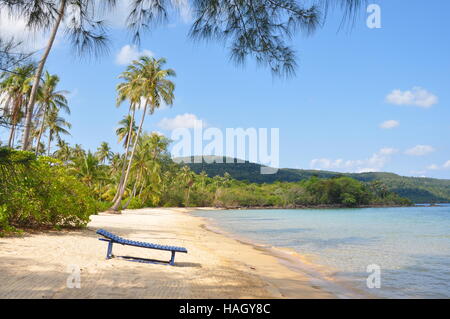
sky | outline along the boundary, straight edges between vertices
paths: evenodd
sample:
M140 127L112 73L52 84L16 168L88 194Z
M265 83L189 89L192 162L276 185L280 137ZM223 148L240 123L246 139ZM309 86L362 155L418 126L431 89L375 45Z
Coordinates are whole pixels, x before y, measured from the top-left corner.
M72 123L71 136L64 138L73 145L77 143L94 151L102 141L109 142L114 151L123 151L115 134L117 123L128 111L127 105L115 107L116 85L121 81L117 78L130 61L142 54L167 58L167 66L176 70L176 100L171 108L165 107L148 116L144 125L146 131L158 131L170 137L173 129L192 126L200 120L208 127L218 128L224 132L226 128L279 128L279 167L318 169L345 172L385 171L407 176L450 178L450 44L446 13L450 10L450 1L435 0L432 4L420 0L368 1L381 7L381 28L368 28L366 21L370 14L363 10L351 29L339 29L341 15L337 12L329 13L326 24L311 36L296 36L290 41L297 52L298 66L296 77L286 79L274 77L268 69L257 65L251 59L242 67L231 62L226 44L217 42L193 42L187 36L191 20L188 9L182 10L181 15L145 36L139 47L132 45L129 35L121 25L121 12L111 18L110 41L110 53L95 59L81 59L74 55L68 42L60 34L48 60L47 70L61 77L60 89L70 90L69 101L72 113L67 119ZM21 22L10 23L1 14L0 33L20 33ZM33 42L27 36L27 44L41 48L45 39L37 35ZM5 139L5 131L0 139Z

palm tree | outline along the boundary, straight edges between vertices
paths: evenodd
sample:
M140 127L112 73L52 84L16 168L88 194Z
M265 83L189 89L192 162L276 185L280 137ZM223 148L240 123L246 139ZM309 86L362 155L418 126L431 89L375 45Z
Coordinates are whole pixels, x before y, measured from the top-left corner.
M18 67L11 73L2 73L0 77L2 80L0 83L0 105L3 105L3 113L6 118L8 118L11 126L8 144L9 147L14 147L14 143L16 132L16 128L22 119L25 112L25 106L27 102L31 87L31 78L35 68L35 64L29 64L24 66Z
M136 153L134 157L132 170L135 172L135 182L132 193L128 202L138 193L140 196L147 185L147 194L152 195L153 202L159 201L161 175L160 155L167 150L169 142L165 137L159 134L155 133L148 134L144 133L139 139ZM128 205L126 204L124 208Z
M68 143L61 139L57 141L58 148L56 152L55 150L54 156L58 159L64 162L64 163L68 163L70 160L72 156L72 152L70 147Z
M107 142L102 142L100 146L97 150L96 155L99 160L101 163L105 163L106 160L110 160L113 154L110 147Z
M136 133L137 129L137 127L133 118L132 115L126 115L119 123L120 126L116 129L116 134L118 137L118 141L119 143L123 141L123 145L125 149L129 146L130 143L133 139ZM130 129L131 126L131 131Z
M194 174L190 169L188 166L183 166L180 171L179 176L182 181L185 188L185 207L189 207L189 200L191 187L193 186L194 180Z
M84 0L74 1L69 0L49 1L40 0L32 1L21 1L3 0L2 2L9 6L11 13L18 17L25 18L27 26L35 30L50 30L48 42L40 59L34 75L33 83L26 109L22 149L27 150L30 146L30 134L32 127L32 118L42 74L48 57L53 46L56 35L64 19L68 22L65 24L66 32L69 36L78 53L88 52L89 53L96 53L105 48L106 42L106 38L104 28L102 21L96 20L95 16L101 8L106 9L112 8L115 4L116 0L101 1L102 5L95 1Z
M104 174L99 165L99 161L97 157L89 151L89 152L81 157L76 158L74 162L74 168L78 177L83 182L91 188L93 188L95 182L100 180L104 180L105 178Z
M133 146L127 168L119 194L111 210L118 211L128 179L132 165L134 156L147 111L152 115L156 109L160 107L163 101L168 105L173 105L175 84L167 78L175 76L175 71L171 69L162 69L166 61L164 58L156 59L152 57L143 57L135 61L128 67L127 72L130 72L134 75L128 79L131 81L130 85L133 89L133 98L136 96L141 96L145 102L140 123Z
M139 91L135 89L136 79L135 79L139 74L133 70L127 70L118 77L125 80L117 86L118 96L116 102L116 106L120 106L125 100L130 100L129 114L123 120L118 123L124 126L115 131L119 138L119 142L123 139L125 139L124 143L125 151L125 158L128 159L129 154L129 150L132 140L135 136L137 128L135 124L135 113L136 107L140 105L142 101L142 97ZM127 161L124 161L120 178L116 193L113 200L114 203L119 196L121 188L122 188L125 175Z
M70 135L69 131L65 128L71 128L71 124L61 117L58 116L58 111L51 111L48 115L46 121L46 127L47 127L49 131L48 138L47 155L50 156L51 147L51 143L54 137L55 135L58 141L61 139L61 134Z
M40 146L40 141L45 128L46 118L49 112L55 112L60 110L64 110L68 114L70 114L70 109L68 106L67 98L65 96L69 91L56 91L56 87L61 79L56 75L51 75L46 71L44 78L41 89L41 93L37 100L40 107L39 111L41 118L41 123L37 139L35 150L36 156L39 152Z
M189 1L194 7L192 11L196 14L189 36L199 39L219 39L223 41L231 41L231 57L238 63L243 63L248 56L254 57L258 63L266 65L275 73L290 74L294 73L296 64L295 52L286 42L299 30L308 33L313 32L320 23L322 9L329 7L331 0L315 0L305 5L304 1L290 0L256 0L234 1L222 0L218 1ZM96 20L100 11L109 12L116 7L117 0L94 1L90 0L60 0L56 1L40 0L29 1L19 0L0 0L0 6L5 6L18 18L25 18L26 25L35 30L50 30L48 41L35 73L32 89L26 110L25 129L23 136L23 149L28 150L33 111L40 81L45 64L52 48L58 31L64 19L66 31L78 53L88 52L97 54L106 48L107 39L103 21ZM179 7L183 1L157 1L135 0L130 2L127 25L133 34L133 41L139 42L142 32L149 29L150 25L163 22L167 19L169 7ZM334 5L337 1L344 10L344 16L348 17L367 0L333 0Z
M203 169L203 172L202 170L198 176L200 184L201 190L204 191L205 189L208 176L207 174Z
M74 144L76 145L72 148L71 153L73 158L83 158L86 154L85 150L84 150L80 144Z

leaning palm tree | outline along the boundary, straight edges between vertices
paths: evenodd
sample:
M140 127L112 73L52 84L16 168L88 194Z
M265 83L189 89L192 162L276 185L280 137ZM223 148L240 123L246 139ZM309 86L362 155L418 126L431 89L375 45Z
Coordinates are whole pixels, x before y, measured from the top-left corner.
M37 139L35 150L36 155L39 154L41 137L44 132L45 127L46 119L49 113L58 111L59 110L64 110L68 114L70 114L70 109L68 105L67 99L65 95L67 95L69 91L56 91L56 88L60 80L57 75L51 75L47 72L46 72L42 83L41 92L37 100L39 107L38 114L40 115L41 119L40 127Z
M98 13L99 9L111 9L117 1L113 0L102 1L80 0L75 1L71 0L46 1L42 0L27 1L21 0L1 0L0 5L9 8L9 13L18 18L24 18L28 27L36 31L45 31L50 30L47 44L40 59L34 75L32 87L26 109L22 149L26 150L30 148L30 135L32 127L32 118L43 71L47 60L52 48L57 34L61 26L65 26L66 32L78 53L98 53L105 48L106 42L106 35L103 22L98 20L95 15Z
M119 76L119 78L125 80L117 86L118 96L116 102L116 106L120 106L127 99L130 103L128 115L123 120L118 123L123 126L116 130L116 133L119 137L119 142L124 138L125 158L128 158L131 142L135 136L137 129L135 122L135 111L142 101L142 97L139 90L135 89L136 82L135 79L140 74L134 71L136 70L127 70ZM114 203L117 199L124 181L127 161L124 161L119 182L113 201Z
M108 159L108 161L112 158L113 154L110 147L107 142L102 142L100 146L99 146L95 155L96 155L100 162L104 164Z
M295 51L285 42L300 31L310 34L320 25L326 8L333 4L344 9L344 15L349 16L368 0L313 0L309 1L287 0L241 0L237 1L219 0L213 1L193 0L188 2L193 8L194 17L190 36L199 39L218 39L229 43L232 58L238 63L244 63L247 57L252 57L259 63L267 66L275 73L294 74L296 63ZM107 37L103 22L97 19L99 11L109 12L116 7L118 0L104 0L100 1L86 0L0 0L0 7L7 7L16 18L24 18L27 26L35 30L50 30L48 41L35 73L33 86L27 108L23 141L23 150L29 149L29 140L32 123L32 116L40 80L46 62L54 43L57 33L61 26L65 26L67 34L78 52L97 53L105 48ZM141 37L142 32L148 30L154 24L166 22L172 8L179 9L183 1L166 1L134 0L129 3L127 25L133 35L133 40L138 43Z
M140 123L133 146L127 168L124 178L122 187L120 188L119 195L110 210L117 212L119 208L128 179L132 165L134 156L139 138L144 122L147 111L152 115L155 110L161 106L162 102L168 105L173 105L174 97L175 84L168 79L175 76L175 71L171 69L163 69L166 60L164 58L156 59L152 57L143 57L135 61L128 67L127 71L136 75L131 78L133 90L136 94L135 96L140 95L144 102L144 106Z
M49 132L48 136L47 155L50 156L51 147L51 143L53 140L55 136L59 142L60 138L61 140L61 134L67 135L71 135L67 129L71 129L71 124L68 122L63 118L59 116L58 111L53 111L48 114L46 121L46 128L47 126Z

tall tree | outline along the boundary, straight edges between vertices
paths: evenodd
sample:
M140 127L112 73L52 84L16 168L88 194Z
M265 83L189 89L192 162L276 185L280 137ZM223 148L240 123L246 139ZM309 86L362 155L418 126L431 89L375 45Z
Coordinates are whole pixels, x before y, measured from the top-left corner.
M51 75L46 71L42 84L41 89L41 93L37 100L39 106L40 124L40 128L38 134L35 150L36 155L39 154L41 137L44 132L46 122L46 118L49 113L55 112L59 112L59 110L64 110L68 114L70 114L70 110L66 96L68 93L68 91L56 91L56 88L60 80L57 75Z
M319 26L327 7L331 4L337 4L344 9L344 16L350 16L365 0L312 0L307 2L295 0L192 0L188 2L193 7L194 19L190 34L195 39L216 39L230 43L232 58L238 63L244 63L247 57L254 57L258 63L268 66L276 74L290 75L295 72L296 63L295 52L286 41L300 30L309 34ZM28 149L33 111L40 79L46 62L53 45L57 33L64 19L67 33L77 52L97 52L105 48L107 40L103 21L97 19L98 11L109 12L116 7L117 0L105 0L99 1L81 0L0 0L0 7L7 7L13 15L25 18L28 27L40 30L50 30L48 42L36 70L34 81L27 109L23 139L23 149ZM151 0L132 0L129 5L127 25L133 34L133 39L138 43L143 32L168 19L171 9L177 9L183 1Z
M117 212L121 203L132 165L134 156L139 138L144 122L147 111L152 115L156 109L160 107L162 102L168 105L172 105L174 100L174 95L175 85L169 78L175 76L175 71L171 69L163 69L166 62L165 58L156 59L152 57L143 57L135 61L128 67L127 72L131 72L135 75L129 79L137 95L140 95L144 102L144 106L140 123L133 146L127 168L124 178L122 187L120 189L119 195L110 210Z
M107 142L102 142L100 146L99 146L97 150L96 155L100 162L100 163L104 163L112 158L113 154L109 145Z
M30 134L32 126L32 118L38 90L45 65L54 43L57 34L64 19L66 23L64 24L66 33L78 53L97 53L106 47L106 35L103 21L97 20L96 15L99 9L110 9L114 7L116 0L93 1L89 0L57 0L53 1L43 0L0 0L0 7L6 8L13 17L20 17L25 19L28 28L38 31L50 31L47 44L40 59L34 75L32 87L26 110L22 148L26 151L30 146Z
M185 207L188 207L189 205L190 192L192 187L194 183L194 174L188 166L183 166L180 171L179 173L179 177L181 180L185 189L185 204L184 202Z
M0 104L2 107L3 115L8 121L10 128L10 134L8 146L13 148L17 125L20 123L26 110L25 108L29 97L31 86L31 81L32 75L35 69L35 64L29 64L24 66L16 67L11 73L5 72L0 75L0 99Z
M47 155L50 156L51 150L51 143L55 136L59 142L61 138L61 134L70 135L69 131L67 129L71 129L71 124L63 118L59 116L58 110L50 111L46 119L46 126L48 130L48 138Z

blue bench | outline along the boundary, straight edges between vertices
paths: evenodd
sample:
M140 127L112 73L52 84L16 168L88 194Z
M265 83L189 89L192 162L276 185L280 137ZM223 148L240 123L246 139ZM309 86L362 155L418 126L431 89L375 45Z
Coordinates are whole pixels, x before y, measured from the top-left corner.
M112 248L114 243L138 247L153 249L168 251L171 251L171 258L169 264L173 266L176 252L184 253L188 252L186 248L174 246L159 245L155 244L129 240L122 238L102 229L98 229L96 233L106 238L99 238L99 240L106 241L110 244L108 244L106 259L110 259L114 257L112 253ZM123 257L129 259L134 259L141 262L154 262L156 261L151 261L147 259L142 259L131 257Z

